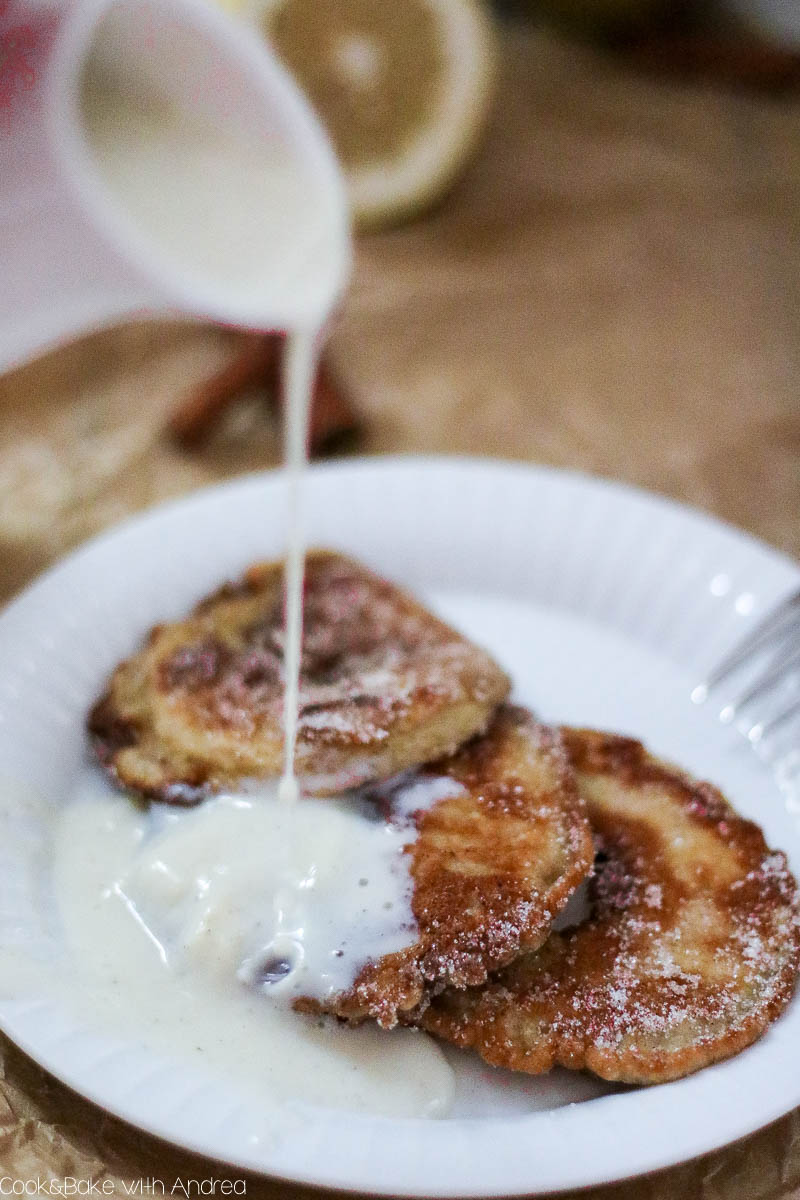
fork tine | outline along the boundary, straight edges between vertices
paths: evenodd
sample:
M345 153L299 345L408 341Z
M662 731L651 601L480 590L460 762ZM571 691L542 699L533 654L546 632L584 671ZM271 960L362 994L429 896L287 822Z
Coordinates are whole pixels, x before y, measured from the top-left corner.
M790 630L800 608L800 590L785 599L780 605L766 616L709 674L704 682L694 689L691 697L698 703L702 703L707 697L709 692L733 672L751 655L768 644L777 634Z
M758 722L747 731L747 738L754 744L759 743L794 716L800 713L800 695L781 710L766 721Z
M720 720L727 723L733 720L739 710L745 705L758 698L768 691L785 676L787 672L800 662L800 643L785 656L782 648L773 658L766 670L756 678L755 682L726 703L720 714Z

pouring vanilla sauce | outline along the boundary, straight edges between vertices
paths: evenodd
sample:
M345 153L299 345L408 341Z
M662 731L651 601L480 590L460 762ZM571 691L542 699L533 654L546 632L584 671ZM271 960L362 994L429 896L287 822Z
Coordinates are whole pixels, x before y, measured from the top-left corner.
M194 809L139 808L90 770L59 817L56 831L54 878L64 930L91 985L92 1005L105 1020L135 1024L153 1043L196 1060L199 1051L223 1070L255 1085L272 1102L287 1097L393 1115L440 1116L447 1111L453 1094L453 1073L433 1040L414 1030L345 1029L297 1015L289 1005L296 994L323 997L350 986L364 961L413 943L415 932L406 846L416 836L412 820L378 821L357 797L317 800L302 798L294 767L300 697L304 540L302 496L310 399L325 315L289 331L284 369L286 474L288 503L284 661L285 759L280 782L213 797ZM256 286L259 256L286 272L286 287L291 286L292 254L279 253L290 222L305 202L298 180L289 178L284 160L270 165L255 147L229 140L147 97L132 94L101 73L88 73L82 108L89 144L107 186L154 245L224 286L248 293ZM452 781L412 782L414 809L433 803L454 786ZM327 249L324 240L312 235L305 247L303 269Z
M284 662L285 685L284 700L284 764L279 793L282 802L289 804L297 802L299 791L294 766L300 699L299 694L302 642L303 607L302 600L305 546L305 532L303 524L302 497L303 478L307 467L307 442L311 399L321 331L303 331L295 332L290 336L284 371L285 425L285 454L288 491Z

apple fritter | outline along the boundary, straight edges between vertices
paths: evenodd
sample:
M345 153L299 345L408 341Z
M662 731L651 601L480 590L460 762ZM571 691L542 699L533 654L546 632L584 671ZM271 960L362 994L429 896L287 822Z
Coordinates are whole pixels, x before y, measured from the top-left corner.
M319 549L307 555L299 723L295 767L307 791L318 794L334 793L379 780L452 751L487 726L495 707L509 694L509 679L487 654L431 614L412 597L353 560ZM141 650L115 670L106 692L90 712L89 728L98 760L119 783L151 798L182 804L197 803L204 795L246 778L278 776L283 753L283 569L280 561L252 566L239 583L229 584L199 604L188 619L155 627Z
M447 776L459 786L429 809L414 814L418 837L405 848L412 857L412 911L419 931L415 944L363 966L351 990L334 996L326 1003L304 998L295 1003L303 1011L332 1012L353 1022L373 1017L386 1028L422 1010L431 995L445 987L464 988L485 982L488 974L545 942L554 920L591 868L593 851L590 828L560 736L556 730L538 724L526 710L504 704L486 734L470 742L457 753L424 769L422 776ZM383 790L377 799L388 804L391 815L391 794Z
M575 928L554 934L538 953L523 956L484 988L462 993L451 990L436 999L421 1019L424 1028L463 1047L474 1047L489 1063L535 1074L557 1065L590 1070L606 1080L650 1084L675 1079L738 1052L757 1039L784 1009L794 990L800 955L800 924L797 887L782 853L769 850L758 826L739 817L715 788L653 758L635 740L584 730L564 730L565 739L596 837L596 870L590 885L590 916Z

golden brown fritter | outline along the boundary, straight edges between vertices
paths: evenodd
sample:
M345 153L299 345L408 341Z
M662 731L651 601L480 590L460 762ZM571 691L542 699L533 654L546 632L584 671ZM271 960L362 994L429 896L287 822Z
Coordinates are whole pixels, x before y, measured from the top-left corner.
M327 1011L355 1022L371 1017L387 1028L424 1007L430 995L445 986L463 988L484 982L488 974L544 942L554 920L591 868L593 853L591 833L559 733L536 722L524 709L503 705L488 732L454 755L427 767L423 775L449 777L463 788L416 815L418 838L405 849L412 855L412 909L419 931L414 945L362 967L352 990L322 1005L311 999L295 1005L305 1011Z
M349 558L316 550L307 556L304 598L304 633L296 768L308 792L337 792L389 776L449 752L486 727L495 708L509 694L509 679L491 658L427 611L415 599ZM188 619L154 628L142 650L115 670L106 692L90 712L89 727L98 759L120 783L148 797L175 803L194 803L208 793L247 777L270 777L281 773L283 748L283 567L277 562L253 566L239 583L229 584L199 604Z
M605 1079L630 1083L657 1083L674 1079L738 1052L757 1039L782 1011L793 993L800 956L800 930L797 888L782 853L769 851L759 827L738 817L716 789L650 757L638 741L584 730L563 731L598 842L596 873L590 885L591 915L574 929L554 934L540 952L522 957L482 990L441 995L422 1017L423 1027L463 1047L474 1047L489 1063L535 1074L559 1064L572 1069L587 1068Z

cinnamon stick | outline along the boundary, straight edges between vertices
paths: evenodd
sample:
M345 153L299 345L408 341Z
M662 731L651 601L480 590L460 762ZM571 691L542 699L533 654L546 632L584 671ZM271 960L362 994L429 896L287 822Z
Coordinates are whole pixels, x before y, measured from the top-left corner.
M224 367L209 378L194 386L170 418L168 428L172 437L184 448L195 448L203 444L212 433L223 413L249 388L262 384L274 388L279 359L279 338L273 334L250 334L243 337L235 355Z
M356 412L343 389L337 384L324 358L319 367L311 402L308 447L310 456L324 453L335 441L356 432L359 424Z
M235 356L220 371L195 386L184 399L170 419L168 427L172 437L185 449L196 449L208 440L224 414L248 389L260 385L266 387L268 404L279 412L283 402L279 387L280 367L285 347L285 338L278 334L244 336ZM311 403L309 437L309 455L323 453L337 439L354 432L358 426L357 416L343 389L335 381L324 358L319 367Z

